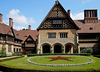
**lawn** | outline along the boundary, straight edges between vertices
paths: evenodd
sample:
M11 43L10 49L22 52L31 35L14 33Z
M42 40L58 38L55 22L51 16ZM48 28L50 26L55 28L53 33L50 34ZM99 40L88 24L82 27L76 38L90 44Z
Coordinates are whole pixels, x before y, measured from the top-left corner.
M85 58L76 56L77 57L73 56L61 56L64 57L70 57L72 58L68 58L69 60L70 61L66 60L57 59L59 60L49 61L53 59L47 58L49 57L58 57L56 56L44 56L46 57L42 56L40 57L38 57L30 59L31 62L33 62L41 64L76 64L83 63L90 62L90 60Z
M67 67L69 66L65 67L57 67L45 66L41 66L32 64L27 62L27 59L31 57L25 57L11 60L2 62L0 63L8 67L15 68L23 69L36 70L41 70L48 71L46 70L51 71L92 71L97 70L95 71L100 71L100 58L89 56L85 56L92 59L95 61L91 64L79 66L71 66ZM80 58L77 60L74 61L78 61L76 62L83 60L81 61L85 61L81 58ZM45 63L44 62L43 60L39 60L40 64L41 62ZM34 61L33 58L32 61ZM87 59L86 61L88 61Z

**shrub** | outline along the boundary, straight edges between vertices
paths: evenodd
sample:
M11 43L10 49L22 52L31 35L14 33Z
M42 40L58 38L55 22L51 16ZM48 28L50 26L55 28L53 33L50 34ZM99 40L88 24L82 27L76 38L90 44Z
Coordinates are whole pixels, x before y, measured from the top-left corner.
M13 53L12 56L22 56L24 54L20 53Z
M6 47L5 49L2 45L2 49L0 53L0 57L6 57Z
M51 53L45 53L43 54L29 54L26 56L38 56L51 55L79 55L88 56L92 55L89 53L82 53L80 54L76 53L72 54L64 53L53 53L55 54Z
M93 49L91 48L85 48L81 50L81 53L88 53L92 54L93 53Z

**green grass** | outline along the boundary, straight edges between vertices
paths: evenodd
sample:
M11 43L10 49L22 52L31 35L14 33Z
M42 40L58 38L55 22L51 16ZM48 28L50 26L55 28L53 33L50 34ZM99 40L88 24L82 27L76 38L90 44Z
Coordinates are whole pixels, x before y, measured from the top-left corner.
M31 64L27 62L27 59L31 57L25 57L17 59L15 59L7 61L2 62L0 63L8 67L15 68L23 69L36 70L47 70L52 71L50 70L55 71L91 71L95 70L98 71L99 70L100 72L100 58L89 56L85 56L91 58L95 61L92 63L93 64L79 66L75 66L63 67L56 67L46 66L42 66ZM40 60L41 62L44 60ZM82 60L81 57L80 60ZM79 61L78 59L77 61Z
M34 58L29 60L32 62L33 62L41 64L76 64L83 63L90 62L90 60L82 57L79 57L75 56L77 57L73 56L61 56L64 57L71 57L73 58L68 58L72 61L62 60L58 60L50 61L51 59L45 57L57 57L58 56L45 56L44 58L44 56L41 57Z

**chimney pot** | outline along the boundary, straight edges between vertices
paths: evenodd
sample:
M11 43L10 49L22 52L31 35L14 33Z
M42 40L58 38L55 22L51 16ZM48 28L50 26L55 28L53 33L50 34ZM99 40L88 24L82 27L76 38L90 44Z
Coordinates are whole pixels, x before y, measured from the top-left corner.
M29 25L29 30L31 30L31 25Z
M9 26L13 28L13 19L11 18L9 18Z
M67 11L69 12L67 12L70 17L70 10Z
M0 23L4 23L2 21L2 16L3 16L0 12Z

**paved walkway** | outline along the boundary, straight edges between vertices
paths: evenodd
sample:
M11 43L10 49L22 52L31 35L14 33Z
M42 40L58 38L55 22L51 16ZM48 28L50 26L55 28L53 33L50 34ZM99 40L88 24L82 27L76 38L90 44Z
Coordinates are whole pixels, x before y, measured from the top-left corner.
M5 59L13 58L17 57L21 57L19 56L13 56L11 57L6 57L0 58L0 60Z

